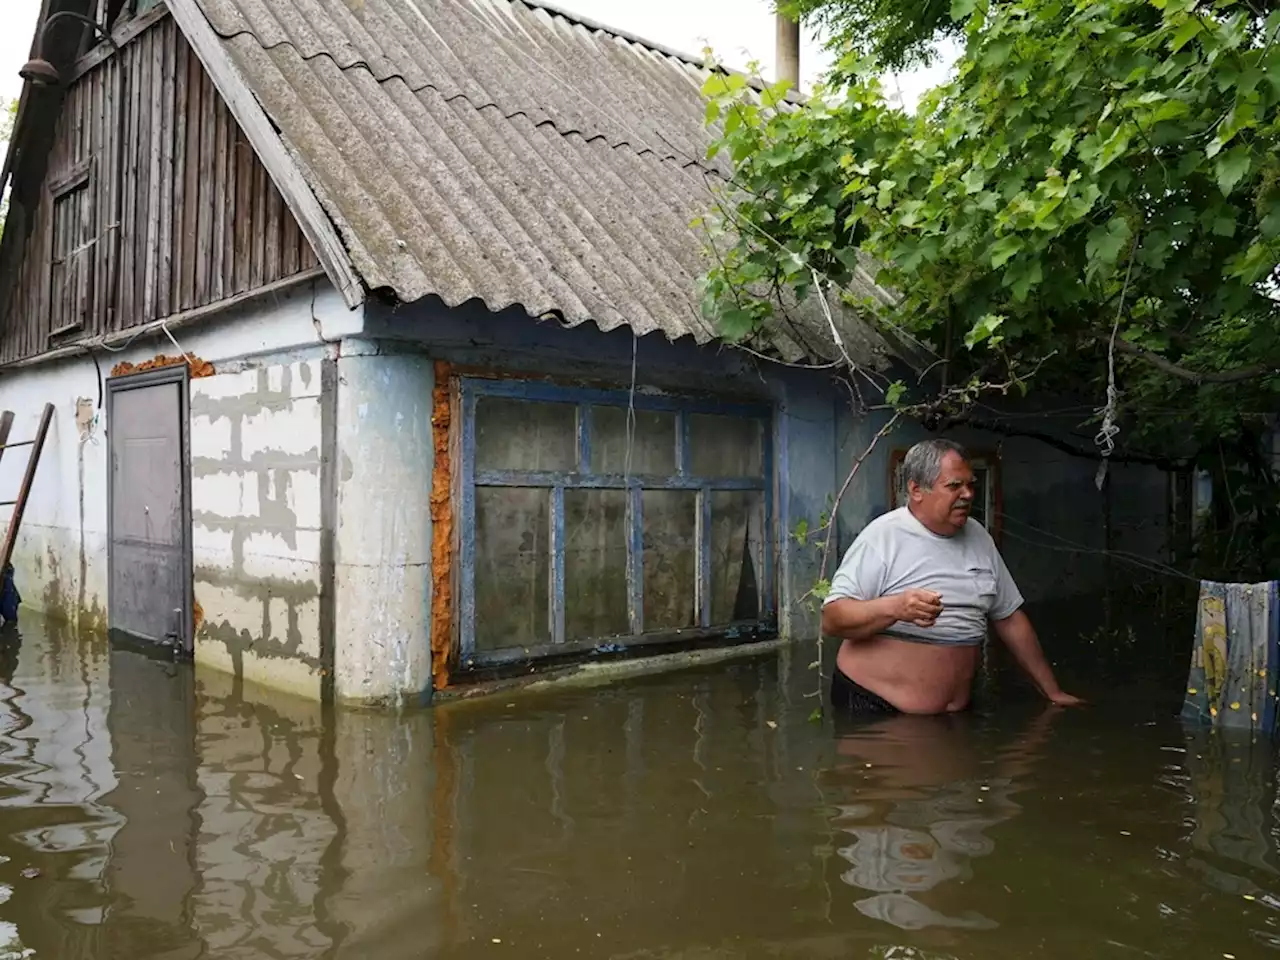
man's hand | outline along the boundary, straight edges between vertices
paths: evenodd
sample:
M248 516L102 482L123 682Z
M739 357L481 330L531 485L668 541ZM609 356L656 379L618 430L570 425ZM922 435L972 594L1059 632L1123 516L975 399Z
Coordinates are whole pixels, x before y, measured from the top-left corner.
M869 640L882 634L896 623L907 622L922 627L932 627L942 610L941 595L935 592L911 588L902 593L882 596L871 600L859 600L845 597L823 604L821 630L826 635L854 641Z
M895 615L897 620L925 628L933 626L943 609L941 595L936 592L918 589L908 589L895 597L896 603Z
M1007 618L994 621L995 631L1011 651L1042 693L1052 704L1065 707L1082 705L1083 701L1061 690L1040 646L1035 630L1025 612L1020 609Z
M1049 701L1057 706L1067 707L1084 705L1085 701L1079 698L1059 690L1054 693L1046 694Z

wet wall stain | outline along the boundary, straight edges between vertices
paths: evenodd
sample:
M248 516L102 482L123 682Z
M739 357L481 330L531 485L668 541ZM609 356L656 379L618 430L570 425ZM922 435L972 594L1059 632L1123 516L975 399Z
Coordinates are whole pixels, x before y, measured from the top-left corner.
M44 589L41 596L42 615L49 622L73 627L86 634L104 634L108 631L107 613L98 596L86 597L86 587L85 583L86 565L81 563L81 577L76 600L72 601L67 595L57 551L51 545L46 545L43 555L36 553L34 566L38 577L44 578ZM46 568L49 576L44 576Z
M92 401L85 398L79 398L76 405L76 422L79 438L77 449L79 540L78 547L79 570L78 591L78 606L82 611L85 605L87 572L88 567L85 538L85 445L91 438L93 433L94 417Z
M64 592L58 555L50 544L45 551L45 562L41 565L49 569L42 598L43 608L47 618L66 622L70 620L71 611Z

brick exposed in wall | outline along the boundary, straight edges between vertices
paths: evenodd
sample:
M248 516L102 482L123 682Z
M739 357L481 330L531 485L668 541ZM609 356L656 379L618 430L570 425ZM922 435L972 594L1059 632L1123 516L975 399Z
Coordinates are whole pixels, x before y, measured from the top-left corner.
M197 658L232 671L237 676L316 696L323 670L320 642L323 441L320 359L263 367L191 381L191 423L193 544L196 595L204 616L197 637Z

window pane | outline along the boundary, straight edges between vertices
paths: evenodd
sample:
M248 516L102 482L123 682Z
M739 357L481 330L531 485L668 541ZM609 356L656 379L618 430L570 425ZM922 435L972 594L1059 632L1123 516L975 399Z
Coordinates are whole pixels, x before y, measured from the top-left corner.
M541 488L476 488L475 643L478 650L545 644L551 641L549 625L550 556L549 549L550 491Z
M760 586L763 539L763 494L759 491L712 491L711 496L711 620L713 625L758 618L760 614Z
M974 465L975 484L974 497L970 515L989 530L990 526L989 508L989 470L983 467Z
M748 418L698 414L690 416L691 472L698 477L757 477L763 474L763 436L762 421Z
M696 565L697 493L692 491L664 491L650 490L643 493L644 631L649 632L694 627L698 622L696 607Z
M636 410L631 440L630 474L649 474L674 475L676 471L676 418L674 413ZM627 450L627 408L612 406L592 407L591 468L594 473L628 473Z
M622 490L591 490L571 489L565 491L565 640L576 640L630 634L626 570L627 546L627 492Z
M575 471L577 466L576 407L571 404L544 403L483 396L477 398L476 421L476 467L480 470L522 470Z

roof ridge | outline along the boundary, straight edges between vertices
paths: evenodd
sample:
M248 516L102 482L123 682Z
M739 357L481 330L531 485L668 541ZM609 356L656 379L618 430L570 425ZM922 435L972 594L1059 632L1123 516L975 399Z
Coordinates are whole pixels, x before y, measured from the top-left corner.
M723 71L727 69L714 64L709 64L704 57L696 56L657 41L653 41L625 29L613 27L587 16L571 12L551 0L506 0L510 3L520 3L533 9L541 9L554 16L582 26L590 30L604 33L684 62L701 69L713 70L718 69Z
M587 29L614 37L682 62L701 70L728 75L738 75L744 77L753 89L762 90L768 85L768 81L738 69L728 67L718 62L709 62L705 57L693 55L657 41L653 41L627 30L610 26L590 17L570 12L551 0L505 0L512 5L518 3L532 9L545 11L553 16L582 26ZM784 98L789 102L800 102L798 87L794 84Z

